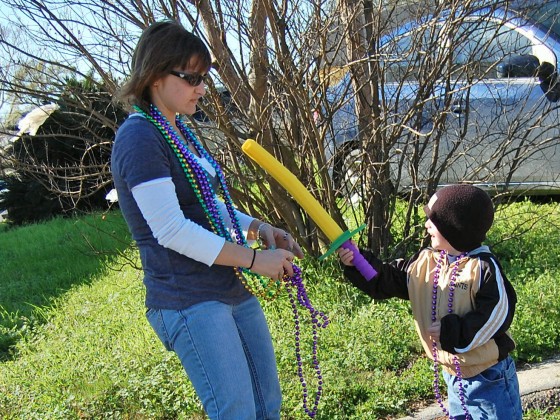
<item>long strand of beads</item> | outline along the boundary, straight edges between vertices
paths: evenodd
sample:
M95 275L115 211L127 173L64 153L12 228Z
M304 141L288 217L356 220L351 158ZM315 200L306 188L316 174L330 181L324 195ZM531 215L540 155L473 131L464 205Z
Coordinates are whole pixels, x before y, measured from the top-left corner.
M297 366L297 373L299 377L302 388L303 400L303 408L306 414L312 418L316 415L323 388L323 380L318 358L318 328L326 328L329 323L328 317L322 312L316 310L310 302L301 276L301 269L292 263L294 274L292 277L285 275L283 279L285 283L292 310L295 327L295 350ZM296 300L299 305L308 310L311 318L312 334L312 364L317 382L317 389L312 409L308 408L308 384L305 379L303 372L303 364L301 356L299 311L297 310ZM293 289L296 289L296 297L294 297Z
M217 204L216 195L206 172L192 153L179 137L169 122L155 106L151 104L149 113L144 112L141 108L135 107L136 111L142 114L157 127L178 158L185 175L205 213L213 231L230 242L234 241L225 225ZM195 147L201 156L205 157L215 169L229 216L233 223L236 243L248 246L233 206L231 197L228 190L223 173L219 165L205 150L190 130L183 132L187 126L177 116L176 123L181 131ZM236 275L247 290L253 294L268 300L274 299L281 290L281 281L265 278L240 267L234 267ZM261 289L256 289L247 282L247 277L258 279Z
M443 412L448 418L453 419L453 418L444 406L439 384L439 364L437 355L438 351L437 343L433 339L432 347L434 378L433 387L436 400ZM439 278L443 261L447 256L447 251L441 251L434 273L432 296L432 307L431 318L432 322L436 322L437 318L437 296L439 285ZM456 278L460 260L466 255L462 253L456 260L453 266L451 276L449 283L449 294L447 306L447 313L453 313L453 306L454 294L456 283ZM454 356L453 361L459 384L459 397L465 416L466 420L472 419L467 409L464 388L462 382L462 376L459 358Z
M209 162L214 169L217 176L226 208L234 226L235 238L239 245L247 246L247 242L241 228L239 220L236 215L232 200L223 171L220 166L206 150L202 145L189 127L178 117L176 119L177 126L182 133L193 145L199 154ZM273 280L256 274L244 268L236 267L236 275L248 290L252 293L267 300L273 299L277 296L281 289L281 282L277 280ZM256 290L246 281L246 277L256 278L260 284L262 290ZM207 172L202 170L200 176L207 178ZM212 195L215 203L215 194ZM191 156L193 154L188 151ZM223 219L221 221L223 225Z
M214 169L218 180L226 208L234 226L235 239L239 245L247 246L247 242L241 228L239 220L236 215L232 200L223 171L220 166L206 150L202 145L189 127L177 116L176 121L177 126L182 133L193 145L201 157L205 158L211 165ZM252 293L267 300L273 299L277 296L281 289L281 282L255 274L244 268L236 267L235 270L237 276L247 289ZM260 284L262 290L256 290L246 281L246 277L256 278ZM202 170L200 176L208 177L206 171ZM187 149L188 154L193 156L193 154ZM212 195L215 203L215 194ZM223 225L223 219L221 221Z

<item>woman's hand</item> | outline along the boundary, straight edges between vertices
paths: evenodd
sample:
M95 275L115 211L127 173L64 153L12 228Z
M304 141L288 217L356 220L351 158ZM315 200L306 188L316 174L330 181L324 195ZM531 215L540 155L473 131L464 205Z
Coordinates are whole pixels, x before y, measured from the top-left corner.
M251 271L273 279L280 280L286 273L290 276L294 275L292 264L294 257L293 253L283 249L277 249L273 250L265 250L256 252L254 263Z
M257 238L267 249L272 250L279 248L289 251L299 258L303 258L304 256L302 249L292 236L292 235L280 228L274 227L268 223L264 223L259 226L257 232Z

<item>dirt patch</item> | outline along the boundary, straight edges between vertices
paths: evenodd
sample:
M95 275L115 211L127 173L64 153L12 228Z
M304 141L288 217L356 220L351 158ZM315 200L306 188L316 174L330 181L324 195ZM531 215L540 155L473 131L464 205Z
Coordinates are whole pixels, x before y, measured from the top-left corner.
M527 394L522 397L522 406L524 412L530 409L536 409L545 411L560 407L560 388L555 388L547 390L540 391L529 394Z

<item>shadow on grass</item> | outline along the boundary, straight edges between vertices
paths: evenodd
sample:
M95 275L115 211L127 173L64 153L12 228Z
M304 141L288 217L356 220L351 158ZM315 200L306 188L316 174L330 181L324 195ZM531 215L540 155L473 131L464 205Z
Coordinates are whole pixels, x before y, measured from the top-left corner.
M20 227L9 228L4 225L0 231L0 362L14 357L13 349L17 341L45 321L45 313L54 301L73 287L92 282L107 270L120 254L131 247L131 239L125 222L119 210L115 210L107 213L98 213L76 218L58 218L48 222Z

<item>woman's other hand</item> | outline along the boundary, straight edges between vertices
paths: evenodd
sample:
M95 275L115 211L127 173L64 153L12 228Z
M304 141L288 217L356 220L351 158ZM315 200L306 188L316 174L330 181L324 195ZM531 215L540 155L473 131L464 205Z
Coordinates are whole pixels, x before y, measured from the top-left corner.
M299 244L295 240L291 234L280 228L274 227L268 223L264 223L259 226L257 233L257 238L267 249L272 250L279 248L289 251L299 258L303 258L304 256L303 252Z
M291 252L283 249L277 249L271 250L256 251L255 260L251 271L264 276L279 280L286 274L290 276L294 275L292 264L295 255Z

